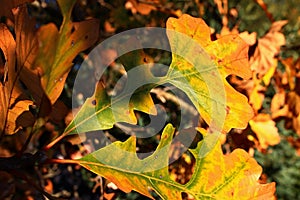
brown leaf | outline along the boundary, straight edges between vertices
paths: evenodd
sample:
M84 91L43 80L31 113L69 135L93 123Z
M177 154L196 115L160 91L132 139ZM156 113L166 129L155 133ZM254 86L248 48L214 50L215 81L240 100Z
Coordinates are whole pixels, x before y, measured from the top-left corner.
M289 92L287 96L287 101L288 109L291 115L292 115L293 127L296 132L300 135L300 96L294 91L290 92Z
M31 69L37 54L38 48L38 44L35 25L36 25L36 21L30 18L27 12L27 8L25 6L13 9L15 17L15 21L16 43L16 55L18 68L20 71L20 79L30 93L30 97L34 100L34 103L37 107L39 111L38 116L45 116L50 113L51 109L51 105L49 100L42 87L40 77L38 71Z
M1 89L0 90L0 128L1 134L5 133L13 133L16 128L15 125L10 124L8 125L9 121L8 116L9 111L12 109L11 106L17 98L19 94L19 91L14 90L14 81L16 80L15 57L16 44L12 35L8 29L4 24L0 24L0 48L4 55L5 62L3 79L0 84Z
M297 71L297 63L299 63L299 59L295 62L294 63L293 57L291 57L281 60L282 63L285 67L286 72L287 76L288 83L291 90L294 90L295 88L295 82L294 78L296 77Z
M295 138L291 136L289 136L288 135L287 140L295 149L298 156L300 156L300 138Z
M0 9L0 17L4 16L10 18L8 19L14 20L14 18L12 12L11 12L13 8L15 8L21 5L26 3L33 2L33 0L0 0L0 6L1 4Z
M5 25L1 25L1 38L5 39L0 42L0 48L2 49L6 63L3 68L1 90L0 94L1 96L1 122L0 129L2 133L13 134L21 128L33 125L36 117L30 112L31 108L35 109L40 111L37 116L43 115L44 116L49 112L50 104L41 86L40 80L37 72L30 71L30 68L36 55L37 47L37 42L35 38L35 21L31 20L28 15L26 6L21 6L12 10L15 17L15 23L14 30L16 37L16 42L11 33Z

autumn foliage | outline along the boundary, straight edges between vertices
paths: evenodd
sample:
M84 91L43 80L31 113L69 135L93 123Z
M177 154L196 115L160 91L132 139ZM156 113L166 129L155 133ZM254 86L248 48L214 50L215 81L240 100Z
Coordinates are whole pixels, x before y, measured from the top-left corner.
M139 198L158 199L268 199L300 198L296 191L299 171L283 171L294 165L299 167L300 143L300 62L299 53L284 31L284 27L290 27L291 20L276 18L265 1L254 1L248 5L259 9L269 25L262 33L244 25L251 21L239 14L248 11L243 9L244 4L238 0L236 6L226 0L174 2L165 0L142 1L132 0L110 2L104 1L88 1L62 0L52 1L10 0L0 0L0 188L0 199L55 199L59 198L76 199L135 199ZM160 41L170 48L169 52L158 49L144 48L139 37L131 37L117 47L114 42L99 54L106 69L99 69L90 57L91 52L112 36L137 27L164 27L165 34ZM162 107L167 116L160 130L155 130L147 125L162 112L158 104ZM276 156L283 146L289 150L283 157L292 159L278 167L272 156ZM284 180L281 173L290 173L293 180L288 193L283 191ZM76 79L80 78L79 74L86 79L80 91L76 86ZM135 50L121 54L127 45L134 46ZM132 74L136 66L143 66ZM92 94L84 94L92 87ZM294 38L300 37L298 29ZM146 84L136 87L137 82ZM96 78L89 75L89 69ZM157 41L150 41L155 45Z

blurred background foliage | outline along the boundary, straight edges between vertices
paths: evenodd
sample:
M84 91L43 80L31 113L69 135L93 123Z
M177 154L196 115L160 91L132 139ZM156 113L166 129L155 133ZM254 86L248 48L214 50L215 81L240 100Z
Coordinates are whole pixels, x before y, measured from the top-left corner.
M273 21L288 20L287 24L282 30L286 40L286 44L282 46L277 57L284 59L292 56L295 62L300 56L300 7L299 0L234 0L227 1L209 0L91 0L78 0L72 15L73 21L79 21L89 18L98 18L100 22L100 34L98 43L115 34L132 28L149 26L164 27L169 17L177 17L185 13L203 18L213 31L212 38L216 39L224 26L224 18L226 14L228 29L237 28L239 32L248 31L249 33L256 32L257 39L263 37L269 30ZM236 148L243 148L247 151L252 153L264 170L261 181L266 182L275 181L277 185L277 199L300 199L300 138L296 131L286 126L288 118L280 118L275 120L281 140L279 144L262 149L255 146L255 140L249 140L250 136L257 137L249 127L241 134L234 130L229 133L223 144L225 154ZM58 170L61 175L51 176L52 193L58 193L62 196L67 196L71 199L101 199L101 193L106 192L105 199L147 199L134 192L127 194L104 184L102 179L80 168L56 165L49 169L54 175ZM62 17L55 0L38 0L29 5L30 14L37 19L37 27L50 22L54 22L59 27L62 22ZM78 70L87 50L74 60L74 66L68 78L63 92L60 98L71 110L72 87ZM278 89L273 77L265 92L262 107L258 112L270 111L271 102ZM171 167L176 168L182 168L186 170L173 176L179 180L186 182L184 177L192 174L191 163L186 158L182 158ZM149 52L154 62L169 63L171 58L169 53L163 52ZM70 157L75 152L80 151L80 147L65 143L63 153L57 152L58 156L62 154L66 157ZM178 113L177 106L174 102L168 101L163 105L169 108L172 123L176 123L176 117ZM118 128L109 131L116 138L124 141L128 136L118 133ZM149 148L154 148L157 144L158 140L154 138L143 145ZM147 123L148 117L139 112L140 125ZM280 61L276 69L285 71L284 65ZM224 6L226 12L220 13L219 2ZM253 50L256 46L257 42L250 48L249 55L253 56ZM288 87L285 92L291 92ZM56 127L56 129L63 129L63 127Z
M300 54L300 6L298 0L251 0L247 1L243 0L218 1L212 0L129 0L79 0L76 5L73 11L73 21L79 21L91 17L100 19L100 32L99 43L112 35L129 29L148 26L165 27L166 20L170 17L177 17L185 13L189 14L195 17L202 17L215 33L211 37L213 38L220 33L224 25L223 16L226 15L229 29L237 28L239 32L248 31L249 33L256 32L257 39L261 38L267 33L271 26L273 21L288 20L287 25L282 29L287 43L281 48L279 56L283 59L291 56L296 60ZM277 184L277 195L278 199L300 199L300 160L299 153L296 152L300 145L299 136L293 130L285 128L285 118L275 122L282 140L278 145L270 146L266 149L262 151L255 148L254 156L264 169L264 173L262 177L262 181L275 181ZM38 24L44 24L50 21L54 22L59 26L62 20L61 16L56 3L54 0L41 0L31 4L32 13L38 20ZM253 147L253 143L247 139L247 134L254 134L249 129L245 136L231 132L223 146L226 149L243 148L248 151ZM69 76L64 92L61 97L67 105L70 105L72 85L78 69L82 60L82 55L75 60L75 65ZM276 93L276 86L271 83L265 92L265 98L262 106L264 110L270 110L270 103L273 97ZM155 62L161 62L167 65L170 61L170 54L163 52L153 52L152 56ZM116 199L146 199L135 192L127 194L120 191L114 193ZM220 13L218 6L219 2L227 4L227 13ZM172 102L168 102L167 108L177 108ZM174 112L176 117L178 113L177 109L171 109L170 113ZM147 121L147 117L141 114L142 121ZM278 63L278 69L282 68L282 64ZM261 1L266 5L264 9L261 3ZM154 139L152 143L159 142ZM118 137L116 133L112 135Z

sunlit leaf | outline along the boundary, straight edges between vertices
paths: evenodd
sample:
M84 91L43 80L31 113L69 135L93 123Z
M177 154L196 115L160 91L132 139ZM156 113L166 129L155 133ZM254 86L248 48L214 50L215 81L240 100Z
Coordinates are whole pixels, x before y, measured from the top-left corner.
M258 40L258 44L253 56L252 56L250 60L251 68L253 70L257 73L259 78L261 78L273 65L274 67L274 56L278 54L281 46L285 44L285 37L280 31L284 25L286 25L287 21L285 20L281 20L283 21L277 21L273 23L270 29L266 35L259 39Z
M136 14L137 12L143 15L149 15L152 10L156 10L156 7L152 5L156 4L154 3L159 3L159 0L158 2L152 1L151 3L149 2L150 3L145 3L139 2L135 0L128 0L125 5L126 8L131 10L132 13Z
M168 160L169 150L172 139L174 133L174 129L171 125L167 125L164 130L159 144L155 152L150 156L142 160L139 159L136 154L136 141L135 137L130 137L126 142L116 142L82 158L76 162L91 171L102 176L115 183L117 187L126 192L134 190L150 198L154 199L150 194L149 189L153 190L163 199L182 199L181 193L184 192L189 194L196 199L268 199L272 198L275 190L275 183L260 185L258 180L262 171L261 167L243 150L235 150L229 155L224 156L219 143L208 153L206 157L199 157L204 142L199 142L197 148L189 150L196 159L195 171L189 182L183 185L173 181L170 176L168 170Z
M247 98L232 88L227 82L226 77L232 73L246 79L251 77L251 72L248 66L248 46L243 40L236 35L227 35L215 41L211 41L210 36L210 30L203 20L191 17L187 15L184 15L178 19L170 18L167 22L167 28L173 30L183 33L190 37L203 47L212 60L215 68L211 63L207 62L203 52L195 52L191 46L191 42L188 43L180 38L173 37L174 34L168 35L172 51L183 53L187 57L199 57L199 62L196 59L194 67L189 61L173 53L172 61L168 75L171 83L185 92L190 98L206 122L210 124L212 117L217 118L217 113L212 113L213 107L217 107L220 113L226 112L226 117L223 128L224 133L228 131L232 128L245 128L248 122L253 116L252 108L249 106ZM211 98L220 92L220 99ZM222 121L221 117L216 121ZM188 82L179 81L184 79ZM221 99L224 95L226 99Z
M251 128L257 136L261 147L264 149L266 149L270 144L271 146L279 144L280 140L280 138L277 127L276 128L275 123L268 114L258 114L255 118L249 121L249 124Z
M167 32L173 55L172 63L166 76L162 77L154 77L147 67L137 71L132 78L129 72L123 94L114 99L116 102L111 101L111 97L107 95L103 86L98 84L97 88L93 96L87 100L73 121L65 131L73 132L76 128L78 132L83 132L111 128L115 122L125 122L135 124L136 120L133 110L139 110L151 114L156 114L151 97L149 93L152 88L160 84L171 83L187 94L206 122L213 128L217 128L221 131L226 132L233 128L245 128L249 120L252 116L252 109L247 102L247 98L233 89L225 78L232 73L244 78L248 78L251 74L247 64L247 45L239 37L234 35L223 37L213 43L210 39L210 32L209 27L201 20L184 15L178 20L171 18L167 23L167 28L178 32ZM120 58L127 71L139 65L145 64L143 50L128 53ZM143 86L136 91L129 91L130 86L134 88L135 83L154 83ZM129 103L124 100L129 93L131 96ZM139 42L128 41L130 44L135 45ZM196 65L189 64L189 61ZM113 115L112 109L115 110Z
M135 82L139 82L143 80L153 80L155 83L157 79L151 75L150 71L141 71L138 77L133 78L129 77L123 92L117 97L113 99L107 93L102 83L98 82L93 96L87 99L73 120L68 126L65 131L76 133L87 132L87 131L108 129L113 127L114 124L118 122L126 122L132 124L136 124L137 120L133 110L139 110L151 114L156 114L156 110L153 102L150 95L150 91L155 85L148 85L144 87L139 88L133 95L130 88ZM128 94L132 94L130 100L127 98Z
M7 134L11 134L14 133L21 128L33 125L36 117L46 116L51 111L50 103L41 85L39 76L37 71L31 70L32 65L36 56L38 48L38 44L36 39L36 35L35 21L28 16L27 10L27 6L20 6L12 10L15 17L14 24L14 29L16 41L6 27L2 25L3 32L2 38L7 41L2 42L3 47L1 47L2 51L3 51L6 63L4 67L4 71L2 83L2 90L1 95L3 99L2 102L2 107L3 121L0 125L6 128L4 130L1 126L1 131L3 131ZM29 111L30 107L35 109L37 114L35 116ZM12 50L12 46L14 46L14 50Z

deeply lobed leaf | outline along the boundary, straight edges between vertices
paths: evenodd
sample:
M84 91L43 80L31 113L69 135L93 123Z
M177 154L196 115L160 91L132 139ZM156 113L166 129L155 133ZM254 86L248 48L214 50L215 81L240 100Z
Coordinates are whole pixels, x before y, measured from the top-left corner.
M223 132L227 132L232 128L245 128L248 122L253 116L253 112L246 97L237 91L227 82L226 77L232 74L234 74L246 79L251 77L251 72L248 63L248 46L241 38L236 35L227 35L215 41L211 41L210 36L210 29L202 19L194 18L188 15L182 15L179 19L169 18L167 22L167 29L176 31L188 36L190 38L186 39L181 35L175 34L172 32L167 32L173 54L172 61L168 75L171 83L185 92L190 98L206 122L210 125L213 117L217 123L224 122L224 124L219 124L216 126L223 126ZM206 57L210 57L211 62L208 62ZM222 119L225 111L226 113L226 118ZM213 111L216 106L218 110ZM208 53L208 56L203 56Z
M208 153L206 157L199 157L203 148L203 142L199 143L196 149L189 149L196 159L195 172L188 183L184 185L178 183L171 180L168 170L168 158L170 147L174 132L174 128L169 124L165 128L161 137L161 141L156 150L152 155L142 160L139 159L136 154L136 140L133 136L124 142L115 142L78 160L78 163L89 170L104 177L113 182L122 190L126 192L134 190L148 197L153 199L148 189L154 190L162 199L182 199L181 194L183 192L190 194L196 199L269 199L273 196L275 189L275 183L262 185L257 182L262 171L261 167L243 150L235 150L229 155L224 156L219 143Z

